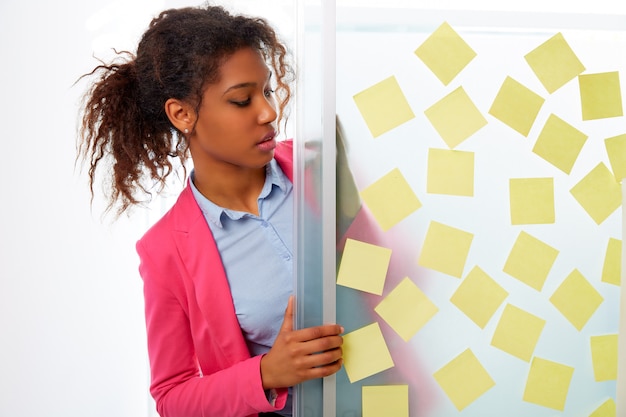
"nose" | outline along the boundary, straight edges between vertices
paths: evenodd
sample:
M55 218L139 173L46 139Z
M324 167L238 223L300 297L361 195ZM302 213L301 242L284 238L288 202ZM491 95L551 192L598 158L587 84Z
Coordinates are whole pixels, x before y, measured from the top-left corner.
M274 122L277 118L277 114L276 105L274 99L270 97L271 98L266 98L262 102L261 107L259 113L259 124L266 124Z

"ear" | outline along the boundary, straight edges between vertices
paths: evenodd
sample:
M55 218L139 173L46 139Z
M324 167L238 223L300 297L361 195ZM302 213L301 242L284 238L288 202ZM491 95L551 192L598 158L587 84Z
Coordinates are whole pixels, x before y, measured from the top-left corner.
M192 132L195 123L196 117L195 111L192 106L178 99L171 98L166 101L164 108L165 112L172 125L181 132Z

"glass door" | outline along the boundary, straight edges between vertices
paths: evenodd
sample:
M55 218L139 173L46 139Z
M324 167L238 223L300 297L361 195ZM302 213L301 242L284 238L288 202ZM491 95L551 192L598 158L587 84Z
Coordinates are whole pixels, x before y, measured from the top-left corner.
M326 416L409 416L434 417L504 415L512 417L543 416L614 416L618 402L618 351L622 255L621 178L625 177L626 130L622 94L626 62L626 14L542 9L524 11L432 9L386 1L357 6L339 1L332 14L320 7L318 15L336 18L299 33L319 47L318 74L323 74L324 63L335 61L336 80L319 78L313 85L321 102L303 105L323 121L320 142L300 150L301 172L315 173L307 179L323 202L310 230L298 236L303 247L317 241L315 278L299 273L300 288L317 281L317 290L299 292L300 301L322 310L314 320L335 319L346 328L343 370L317 388Z

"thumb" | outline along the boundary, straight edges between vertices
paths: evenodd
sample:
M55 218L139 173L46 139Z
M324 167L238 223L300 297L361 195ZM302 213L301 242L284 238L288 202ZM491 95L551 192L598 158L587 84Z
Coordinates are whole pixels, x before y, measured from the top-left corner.
M285 312L283 322L280 329L281 332L286 331L293 331L293 319L294 301L294 297L292 294L289 298L287 306Z

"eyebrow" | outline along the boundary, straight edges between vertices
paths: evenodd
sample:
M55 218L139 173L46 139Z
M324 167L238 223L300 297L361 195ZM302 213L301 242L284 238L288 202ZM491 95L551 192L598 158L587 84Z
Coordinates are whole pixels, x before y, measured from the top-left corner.
M232 86L231 86L225 90L222 96L233 90L234 90L242 88L256 87L257 86L257 82L243 82L245 83L236 84ZM272 73L270 70L267 80L268 82L272 77Z
M225 95L229 92L233 90L244 88L252 87L256 87L257 83L255 82L245 82L247 83L242 83L234 85L228 88L224 91L223 95Z

